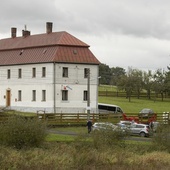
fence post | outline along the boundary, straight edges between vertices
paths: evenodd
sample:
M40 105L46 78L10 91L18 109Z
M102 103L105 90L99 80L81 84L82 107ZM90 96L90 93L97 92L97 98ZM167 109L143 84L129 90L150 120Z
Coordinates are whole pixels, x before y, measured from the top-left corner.
M168 124L169 120L169 113L167 112L163 112L163 124Z
M168 117L168 124L170 124L170 113L168 112L167 111Z
M95 119L94 114L93 112L93 123Z
M79 122L79 112L77 115L77 122Z
M62 113L60 113L60 122L62 122Z

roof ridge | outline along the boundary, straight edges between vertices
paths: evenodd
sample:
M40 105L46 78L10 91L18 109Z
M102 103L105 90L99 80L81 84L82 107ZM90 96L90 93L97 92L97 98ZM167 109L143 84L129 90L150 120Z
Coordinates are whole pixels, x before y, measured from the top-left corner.
M70 34L65 31L61 31L59 32L52 32L48 34L46 33L40 34L36 34L25 37L21 36L22 37L9 38L0 40L0 50L21 49L19 48L29 48L47 46L57 45L72 46L80 46L89 47L89 45L88 45L82 41Z

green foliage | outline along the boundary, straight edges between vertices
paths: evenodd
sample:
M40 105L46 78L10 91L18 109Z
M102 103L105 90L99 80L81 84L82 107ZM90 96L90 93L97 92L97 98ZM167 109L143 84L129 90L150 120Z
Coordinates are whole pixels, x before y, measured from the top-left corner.
M0 143L5 145L10 146L15 148L20 149L24 147L35 147L40 145L44 141L46 134L46 125L43 123L42 123L36 119L24 118L26 117L18 116L13 116L4 124L0 124L0 130L1 128L0 135Z
M125 75L125 69L124 69L120 67L115 67L109 68L109 66L105 64L100 64L99 67L99 74L101 77L100 81L99 79L100 84L104 84L111 85L109 84L113 85L117 85L117 83L119 80L121 76Z
M153 146L159 150L167 150L170 154L170 141L169 143L170 139L170 125L163 125L163 124L159 126L156 132L153 137Z
M125 142L124 144L125 141L123 140L126 136L121 130L105 129L103 130L96 130L92 132L92 139L94 147L98 149L108 148L119 147L124 147L125 145L124 146Z
M104 64L100 64L99 67L99 74L101 77L100 81L99 79L100 84L105 84L109 85L111 80L111 74L112 76L111 71L111 70L108 65Z
M163 101L167 94L170 94L170 90L169 89L170 85L169 81L170 77L170 69L168 66L168 71L166 72L161 69L156 69L155 73L149 70L147 72L138 69L134 69L130 67L128 69L126 72L123 68L118 67L114 68L109 68L109 66L104 64L100 64L99 67L99 75L101 76L100 83L101 84L110 85L114 85L118 86L120 90L125 90L126 92L127 97L130 100L132 93L136 93L138 98L140 97L140 93L144 90L147 92L147 96L149 100L151 97L150 95L151 91L154 91L156 95L160 94Z

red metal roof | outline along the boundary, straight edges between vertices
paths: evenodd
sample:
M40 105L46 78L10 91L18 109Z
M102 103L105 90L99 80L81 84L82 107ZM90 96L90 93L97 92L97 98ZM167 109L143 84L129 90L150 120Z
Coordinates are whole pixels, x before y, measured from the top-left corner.
M20 64L35 63L50 62L79 63L94 64L98 64L100 63L97 59L92 53L89 49L89 45L85 43L66 32L58 32L54 33L46 34L33 35L25 37L20 37L4 39L0 40L0 65L13 65Z
M20 37L4 39L0 40L0 50L5 50L23 48L37 47L44 46L60 45L83 46L89 47L90 46L81 41L68 33L63 31L64 32L59 32L47 34L42 34L32 35L25 37Z

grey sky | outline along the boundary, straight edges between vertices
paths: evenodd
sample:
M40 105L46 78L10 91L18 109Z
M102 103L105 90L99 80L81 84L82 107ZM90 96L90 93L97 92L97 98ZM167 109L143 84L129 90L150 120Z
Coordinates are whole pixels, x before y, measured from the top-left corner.
M153 70L162 68L165 69L170 63L170 0L91 0L44 0L6 0L1 2L0 9L0 39L10 37L10 31L11 27L17 27L17 35L21 36L22 29L24 29L24 25L27 25L27 29L33 34L45 33L45 22L53 22L53 31L66 31L83 41L91 46L90 49L101 62L110 66L111 67L116 67L116 66L125 68L130 67L147 70Z

